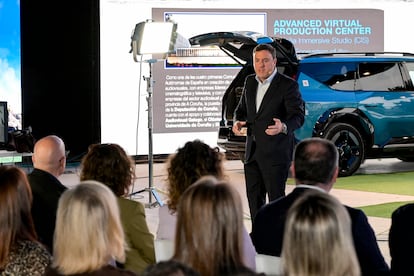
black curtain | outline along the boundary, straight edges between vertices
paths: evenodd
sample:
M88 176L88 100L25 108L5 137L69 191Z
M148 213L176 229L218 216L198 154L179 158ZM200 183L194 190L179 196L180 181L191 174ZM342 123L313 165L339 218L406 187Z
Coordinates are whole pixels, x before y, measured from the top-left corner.
M23 127L32 126L34 136L38 139L50 134L58 135L65 141L66 147L70 152L68 161L79 159L86 151L90 144L100 142L100 71L99 48L99 0L74 0L65 2L55 1L43 1L21 0L21 47L22 109Z

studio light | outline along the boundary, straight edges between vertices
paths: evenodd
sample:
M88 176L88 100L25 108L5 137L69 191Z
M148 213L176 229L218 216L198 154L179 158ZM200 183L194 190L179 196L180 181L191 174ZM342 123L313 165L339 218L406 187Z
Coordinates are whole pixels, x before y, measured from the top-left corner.
M154 54L167 54L173 51L177 35L176 31L177 27L177 24L173 22L155 22L151 20L149 20L136 24L132 37L132 49L134 60L137 61L136 57L137 55Z
M144 62L149 64L149 76L144 78L147 83L147 90L148 94L147 98L148 108L148 161L149 183L148 188L135 192L131 193L130 196L146 191L149 191L149 201L146 207L162 206L163 202L158 195L153 185L153 113L153 102L152 100L154 81L152 73L153 69L153 64L166 58L167 54L173 52L177 36L176 30L177 28L177 24L172 22L155 22L151 20L146 20L148 21L137 23L131 37L131 51L135 62ZM137 54L141 56L149 54L159 54L163 55L163 58L152 58L143 60L137 58ZM152 202L152 197L156 198L156 202Z

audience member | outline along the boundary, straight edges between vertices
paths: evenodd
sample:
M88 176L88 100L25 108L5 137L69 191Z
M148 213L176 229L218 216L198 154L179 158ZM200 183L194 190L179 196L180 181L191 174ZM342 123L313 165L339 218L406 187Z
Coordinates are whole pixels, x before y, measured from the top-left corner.
M389 233L389 245L391 260L391 269L392 275L405 276L414 275L413 253L414 245L414 203L401 206L392 213L391 221L391 225Z
M32 193L25 172L18 168L13 166L0 166L0 263L0 275L41 275L44 273L46 266L50 263L51 259L50 253L38 242L31 214Z
M297 199L306 191L313 189L329 192L336 181L338 172L338 151L335 145L328 140L317 138L309 138L301 141L296 147L294 153L294 160L290 170L296 182L296 187L290 194L277 200L271 202L260 209L252 225L252 231L251 236L256 249L257 253L278 256L281 254L285 223L288 210ZM362 275L379 275L389 273L389 268L382 255L378 246L374 232L368 221L366 216L361 210L345 206L351 218L353 239Z
M116 198L111 190L107 187L99 182L90 180L81 182L75 187L64 192L59 201L55 233L54 252L53 261L51 265L46 268L45 276L64 275L82 275L86 276L111 275L136 275L134 272L115 267L109 264L115 260L120 262L124 262L125 256L125 245L124 234L119 214L119 210Z
M358 262L352 239L351 224L350 218L345 208L338 200L326 193L318 191L307 191L303 196L295 201L289 210L287 216L281 256L284 269L284 276L300 275L337 276L337 275L360 276L360 271Z
M162 261L152 265L150 265L146 268L141 276L200 276L200 274L188 266L174 260L169 260L165 261Z
M157 239L163 239L174 240L175 236L177 206L182 194L195 182L203 176L210 175L222 180L225 176L223 164L224 156L218 149L214 149L200 140L188 141L183 147L178 149L176 153L170 156L167 165L167 171L168 177L167 181L168 187L168 199L167 204L159 208L159 223L157 233ZM245 264L252 269L255 270L255 256L256 252L248 233L243 224L243 256Z
M56 213L59 198L66 188L57 178L64 172L66 166L65 145L61 138L54 135L50 135L38 140L35 145L32 160L34 168L32 172L28 176L33 196L32 215L36 231L41 242L52 252L53 246L53 235L55 227Z
M82 159L81 166L80 180L95 180L104 184L110 188L117 197L121 215L121 220L126 235L126 239L129 249L127 252L124 267L137 273L141 273L149 264L155 264L154 238L149 229L146 220L145 212L143 204L125 197L129 194L129 190L135 179L135 164L122 147L116 144L95 144L90 146L88 152Z
M243 251L243 218L241 198L237 191L230 185L211 176L206 176L201 178L187 189L181 197L177 212L177 216L175 246L173 259L188 265L198 272L203 276L230 275L236 274L238 270L247 270L242 257Z

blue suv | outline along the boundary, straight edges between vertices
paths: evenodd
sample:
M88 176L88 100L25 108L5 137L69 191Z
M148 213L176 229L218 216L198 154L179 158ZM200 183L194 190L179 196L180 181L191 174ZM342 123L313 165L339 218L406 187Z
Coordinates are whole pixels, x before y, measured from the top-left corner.
M404 161L414 161L414 83L414 54L377 52L367 53L331 53L304 55L299 58L290 42L280 38L271 38L264 39L256 34L236 33L209 33L189 39L191 44L201 44L206 41L211 44L216 44L226 52L243 58L245 64L225 92L222 103L222 118L219 131L218 145L227 151L234 153L243 160L245 137L236 136L232 133L233 113L241 95L245 77L249 74L254 73L252 65L252 50L259 43L270 43L278 50L278 72L282 72L297 80L306 106L306 115L303 127L294 132L298 140L310 137L322 137L334 142L340 153L340 176L349 176L356 172L365 159L371 158L394 157Z
M297 81L306 104L306 117L304 126L295 133L298 139L315 136L332 140L338 148L340 155L340 176L352 175L366 158L396 157L404 161L414 161L414 88L412 78L414 74L414 55L407 53L333 53L306 56L302 57L299 64Z

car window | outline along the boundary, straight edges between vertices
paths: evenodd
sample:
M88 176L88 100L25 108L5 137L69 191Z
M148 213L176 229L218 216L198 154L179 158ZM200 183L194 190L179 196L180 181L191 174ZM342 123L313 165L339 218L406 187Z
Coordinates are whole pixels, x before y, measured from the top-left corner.
M375 62L376 63L363 63L359 64L358 73L359 78L358 79L359 89L366 91L403 91L407 89L402 78L400 67L398 63L394 62L379 63Z
M406 62L405 64L410 78L411 83L409 84L412 88L412 86L414 82L414 62ZM410 90L412 90L411 88Z
M346 91L355 91L355 74L356 70L355 67L355 63L349 62L332 62L330 63L306 63L300 64L300 71L304 73L318 81L328 86L332 89Z

